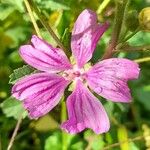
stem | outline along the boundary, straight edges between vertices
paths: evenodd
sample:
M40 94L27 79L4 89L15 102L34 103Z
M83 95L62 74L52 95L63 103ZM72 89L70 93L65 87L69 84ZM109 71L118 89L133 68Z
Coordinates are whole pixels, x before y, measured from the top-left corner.
M2 150L2 146L1 137L0 135L0 150Z
M101 14L104 9L105 9L108 4L109 4L110 0L103 0L103 1L100 6L99 6L97 10L97 14Z
M137 33L140 31L140 28L137 28L134 32L128 35L122 42L126 42L127 41Z
M124 39L128 31L125 25L126 17L128 13L128 9L130 4L130 0L126 0L125 2L125 6L123 15L123 19L121 27L121 29L119 37L119 43Z
M117 0L116 5L115 17L114 22L112 34L111 38L110 43L106 49L106 50L102 58L102 59L106 59L112 57L114 48L115 48L118 42L119 35L121 30L122 22L124 13L125 5L126 1L121 1Z
M143 137L145 136L137 136L139 137L135 137L135 138L124 141L112 144L113 145L109 145L103 148L102 150L110 150L112 148L119 146L124 143L128 142L132 142L137 141L145 138Z
M12 136L8 145L7 150L10 150L14 142L16 136L19 128L21 124L22 120L22 116L21 114L20 118L19 118L15 128Z
M115 52L119 52L124 51L129 52L142 51L149 51L150 49L150 45L136 46L124 45L126 46L123 46L113 51Z
M64 101L64 99L61 104L61 122L64 122L66 120L67 116L66 109L66 105ZM67 150L67 132L66 134L63 130L62 132L62 150Z
M63 100L61 104L61 122L65 121L67 117L66 106L64 99Z
M50 26L47 22L45 16L41 15L41 14L35 3L34 4L33 0L30 0L31 3L35 13L36 13L39 18L40 21L43 25L48 31L53 38L56 42L60 48L64 50L65 53L66 50L65 48L59 39L54 32Z
M142 63L145 62L150 61L150 57L145 57L143 58L142 58L134 60L134 61L138 63Z
M38 36L38 37L42 38L40 32L40 31L37 24L32 11L29 3L27 0L24 0L24 2L30 17L36 32Z

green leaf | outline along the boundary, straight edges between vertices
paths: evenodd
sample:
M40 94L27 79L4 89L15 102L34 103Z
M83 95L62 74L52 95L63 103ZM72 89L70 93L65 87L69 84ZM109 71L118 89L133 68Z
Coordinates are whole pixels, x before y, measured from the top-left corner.
M21 42L25 41L27 39L28 35L31 31L28 27L24 26L23 27L21 26L16 26L11 28L6 31L5 32L6 35L10 37L13 41L13 44L11 44L11 48L18 47L18 46L20 43Z
M14 51L9 55L9 60L10 58L11 62L17 63L22 61L22 60L18 52L19 51Z
M114 103L110 101L107 101L104 106L109 116L112 116L114 113Z
M144 45L150 44L150 39L149 41L150 37L150 34L147 32L140 32L142 31L139 32L130 39L130 44L134 46L137 45L143 45L146 44Z
M129 146L130 144L130 149L133 150L140 150L140 148L136 146L136 144L132 142L130 142Z
M83 141L79 140L79 141L75 143L70 146L71 148L69 149L74 150L81 150L85 149L85 147L84 149L85 145Z
M14 72L8 77L10 78L9 83L10 84L15 84L17 80L26 75L28 75L35 72L35 69L27 65L25 65L22 67L14 70Z
M3 20L7 18L15 9L10 5L4 4L0 4L0 20Z
M22 113L24 119L27 115L27 113L24 109L21 102L12 97L10 97L7 99L2 103L1 103L0 107L1 107L4 114L8 117L15 117L13 118L18 119Z
M102 135L94 136L96 135L92 132L90 131L92 130L88 130L84 132L84 140L85 138L88 143L88 145L87 145L86 149L87 148L88 150L88 148L87 147L89 147L90 147L89 150L90 149L95 150L100 150L104 148L105 143L103 139L103 136Z
M11 5L14 9L19 11L20 12L24 12L23 0L2 0L2 3L7 5Z
M150 85L148 85L140 87L135 90L135 95L139 96L137 98L137 100L141 103L142 103L147 110L150 110L150 104L149 100L150 96Z
M39 6L44 8L47 9L51 9L52 11L55 10L61 10L59 9L68 10L71 9L66 5L64 3L60 2L56 1L58 2L51 0L43 0L39 3L40 5Z
M48 150L52 149L57 150L62 150L61 135L61 133L57 132L55 132L55 133L46 139L44 150Z

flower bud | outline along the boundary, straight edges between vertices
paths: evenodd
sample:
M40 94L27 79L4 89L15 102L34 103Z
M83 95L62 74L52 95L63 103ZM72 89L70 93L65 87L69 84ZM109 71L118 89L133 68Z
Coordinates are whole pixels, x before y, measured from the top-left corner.
M138 16L138 14L136 10L132 10L131 12L130 10L125 19L125 24L128 30L129 29L131 31L135 31L139 25Z
M149 31L150 31L150 7L145 7L147 8L142 9L140 13L139 14L139 21L140 25L142 28L143 29Z

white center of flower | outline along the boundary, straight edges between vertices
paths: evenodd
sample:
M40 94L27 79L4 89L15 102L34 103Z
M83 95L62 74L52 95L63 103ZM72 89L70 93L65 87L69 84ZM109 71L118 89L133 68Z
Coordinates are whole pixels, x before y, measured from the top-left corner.
M66 80L73 81L77 81L75 80L79 79L84 82L85 82L85 74L87 71L87 69L88 71L91 66L91 64L90 63L86 63L88 64L84 65L84 67L79 69L77 66L78 65L74 65L72 69L64 71L62 74L62 75Z
M68 70L63 73L63 77L67 79L68 80L72 81L73 80L79 79L83 80L83 73L84 75L83 70L78 70L70 69L72 70Z

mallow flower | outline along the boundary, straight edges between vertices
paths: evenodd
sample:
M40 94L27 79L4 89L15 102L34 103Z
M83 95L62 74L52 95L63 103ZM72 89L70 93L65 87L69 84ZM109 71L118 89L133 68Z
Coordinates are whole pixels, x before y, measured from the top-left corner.
M101 24L97 23L97 16L93 11L86 9L80 14L75 23L72 33L71 43L72 53L75 59L76 64L71 64L64 52L60 48L56 48L34 35L32 36L31 45L25 45L21 46L19 52L24 61L31 66L40 71L22 78L12 87L12 95L17 99L22 101L25 108L29 113L30 118L38 118L46 114L54 108L58 104L62 97L67 86L73 82L75 87L71 95L67 98L66 102L68 113L68 120L61 125L61 128L65 130L66 132L74 134L82 131L86 128L90 128L97 134L103 133L108 131L110 127L109 119L104 108L98 98L97 98L91 93L95 92L106 99L116 102L122 102L126 103L131 101L131 95L127 83L128 80L137 79L139 74L139 69L138 64L130 60L122 58L113 58L100 61L88 69L85 66L91 58L97 43L102 35L108 27L108 23Z

